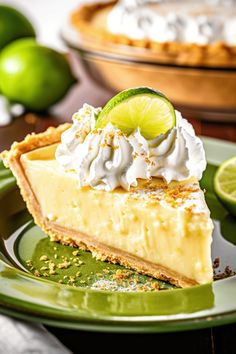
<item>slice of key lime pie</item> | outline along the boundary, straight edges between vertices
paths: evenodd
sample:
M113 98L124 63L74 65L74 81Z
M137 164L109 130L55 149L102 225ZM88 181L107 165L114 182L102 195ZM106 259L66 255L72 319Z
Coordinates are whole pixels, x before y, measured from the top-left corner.
M118 263L144 274L168 281L180 287L184 287L211 282L213 278L211 255L212 232L213 226L199 181L206 166L205 154L201 141L195 134L192 126L176 111L164 95L150 88L141 87L123 91L111 99L103 109L96 109L86 104L74 115L72 125L64 124L56 128L49 128L45 133L28 135L23 142L13 144L11 150L1 153L5 164L10 167L16 178L23 197L36 223L55 241L89 250L98 259Z

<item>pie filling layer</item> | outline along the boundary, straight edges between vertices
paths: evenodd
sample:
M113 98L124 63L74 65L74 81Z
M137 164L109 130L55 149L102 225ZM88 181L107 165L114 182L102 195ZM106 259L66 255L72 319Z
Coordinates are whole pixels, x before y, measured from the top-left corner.
M119 187L112 192L100 191L88 187L78 188L75 172L65 172L54 158L57 143L22 154L20 160L25 175L34 194L42 215L48 222L63 228L87 235L92 239L104 245L132 255L144 261L165 267L197 283L203 284L212 281L213 275L210 248L212 237L212 222L209 216L209 211L205 203L204 196L197 181L193 179L182 182L172 182L167 186L162 179L156 178L149 180L139 180L138 187L133 187L129 192Z

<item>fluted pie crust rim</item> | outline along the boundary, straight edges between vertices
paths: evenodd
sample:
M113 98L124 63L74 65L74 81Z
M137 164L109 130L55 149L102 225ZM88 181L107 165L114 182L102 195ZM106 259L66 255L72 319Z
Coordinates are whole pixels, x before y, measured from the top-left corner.
M29 211L32 215L36 224L48 235L52 241L56 241L66 245L76 246L82 249L91 251L93 255L96 259L113 263L117 263L137 271L142 274L151 276L155 278L170 282L178 287L189 287L199 284L194 280L186 277L166 267L153 263L132 255L127 252L111 247L101 243L88 235L61 227L43 217L40 206L36 198L22 166L20 161L21 155L33 150L60 142L62 133L72 125L66 123L61 125L56 128L50 127L43 133L27 135L25 139L20 143L15 142L9 151L5 151L0 154L6 167L10 168L16 178L17 184L20 189L20 192L26 204Z
M99 11L106 9L108 9L116 4L118 0L112 0L106 3L98 2L90 4L82 5L71 14L70 19L72 25L80 34L84 39L86 44L89 45L92 40L94 42L92 48L103 49L107 50L106 45L110 44L114 45L111 51L119 52L119 49L123 53L122 47L127 46L135 48L146 48L144 57L157 61L157 62L170 64L203 67L236 68L236 46L231 46L221 41L212 44L200 45L192 43L166 42L157 42L149 39L141 40L132 39L124 35L119 35L111 33L108 29L96 26L92 21L93 16ZM132 52L132 55L139 57L139 53ZM120 49L118 48L120 44Z

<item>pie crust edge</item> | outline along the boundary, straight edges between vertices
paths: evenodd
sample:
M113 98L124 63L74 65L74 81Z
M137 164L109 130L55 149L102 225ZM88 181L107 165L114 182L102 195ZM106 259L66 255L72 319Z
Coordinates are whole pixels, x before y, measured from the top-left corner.
M110 0L109 2L103 3L96 2L91 4L82 5L76 10L72 12L70 19L72 26L79 31L82 36L84 35L86 40L94 40L98 43L104 42L105 45L109 43L114 44L123 45L140 48L151 49L149 55L154 59L155 57L158 61L180 65L199 66L232 67L236 67L236 46L231 46L221 41L214 43L204 45L200 45L192 43L166 42L157 42L147 39L136 40L123 35L114 34L102 28L95 27L91 24L91 20L96 11L109 7L116 4L118 0ZM134 56L135 52L131 52Z

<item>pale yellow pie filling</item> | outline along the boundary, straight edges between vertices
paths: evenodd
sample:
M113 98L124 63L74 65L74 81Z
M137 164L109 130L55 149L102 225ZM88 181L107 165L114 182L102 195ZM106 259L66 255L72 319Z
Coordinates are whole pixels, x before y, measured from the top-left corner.
M151 181L140 181L139 186L128 191L119 188L111 192L100 191L87 187L79 189L77 185L76 174L72 172L65 172L54 159L56 144L26 153L21 156L21 162L26 176L39 204L44 217L58 225L68 229L81 232L108 246L127 252L144 260L166 267L199 283L211 282L213 275L211 258L212 222L209 216L209 212L204 200L204 196L196 180L172 183L163 189L163 180L154 177ZM194 194L197 199L193 199ZM177 193L179 187L179 196Z

